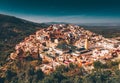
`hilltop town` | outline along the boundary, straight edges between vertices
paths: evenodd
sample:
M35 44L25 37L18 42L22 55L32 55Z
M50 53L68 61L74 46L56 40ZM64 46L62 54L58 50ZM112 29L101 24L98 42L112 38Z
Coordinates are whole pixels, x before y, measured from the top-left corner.
M87 70L91 70L94 69L93 64L93 62L98 60L105 64L106 60L116 60L116 58L120 57L120 41L116 40L109 39L105 38L101 35L99 35L76 25L68 24L53 24L47 28L41 29L36 32L34 33L36 34L30 35L31 36L25 38L23 41L16 45L15 50L15 52L11 53L9 57L10 60L14 60L16 59L23 60L27 58L32 58L37 59L42 61L42 64L35 66L35 68L36 70L41 69L44 73L48 74L51 72L55 71L57 66L63 65L67 66L71 63L78 65L79 67L83 67Z

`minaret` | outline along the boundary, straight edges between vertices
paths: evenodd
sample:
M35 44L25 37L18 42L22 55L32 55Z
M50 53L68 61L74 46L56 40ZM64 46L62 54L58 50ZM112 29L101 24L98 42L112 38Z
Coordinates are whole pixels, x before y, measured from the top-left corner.
M88 39L85 39L85 45L84 46L87 51L89 48L89 43Z

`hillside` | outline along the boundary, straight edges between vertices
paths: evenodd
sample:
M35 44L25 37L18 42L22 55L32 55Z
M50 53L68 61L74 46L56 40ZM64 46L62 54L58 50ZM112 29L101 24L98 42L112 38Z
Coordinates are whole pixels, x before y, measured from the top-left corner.
M27 36L34 33L35 31L41 28L46 27L44 24L39 24L31 22L18 18L17 18L13 16L11 16L0 14L0 63L4 63L1 61L4 61L5 63L6 56L14 50L14 46L19 42L21 41Z
M118 68L119 63L118 58L120 54L120 45L118 41L119 41L119 30L120 32L119 26L84 26L84 28L80 26L65 23L63 24L53 22L49 23L44 23L40 24L27 21L23 19L17 18L13 16L4 15L0 14L0 82L3 83L18 83L18 82L22 83L26 82L27 83L72 83L84 83L88 81L90 81L90 83L100 82L105 83L103 82L119 83L117 82L119 79L120 75L119 66ZM108 39L104 37L116 37L117 40L113 39ZM115 76L115 81L114 78L111 76ZM56 24L51 24L54 23Z
M110 81L114 81L113 78L115 75L116 81L119 79L119 74L116 72L120 73L119 69L120 69L119 65L120 55L120 42L116 40L106 38L102 36L76 25L70 24L53 24L46 28L41 29L26 37L20 42L16 44L15 49L13 52L11 52L7 59L6 63L0 67L0 81L3 82L8 83L6 82L16 83L20 82L21 83L52 83L87 83L87 81L90 81L90 83L105 83ZM118 83L116 82L111 82L114 83Z

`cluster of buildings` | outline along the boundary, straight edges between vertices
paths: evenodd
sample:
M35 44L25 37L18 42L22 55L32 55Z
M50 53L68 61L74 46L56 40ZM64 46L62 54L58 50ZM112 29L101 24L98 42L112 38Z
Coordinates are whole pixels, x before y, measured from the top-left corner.
M42 58L42 64L38 66L34 67L37 69L42 69L43 72L47 74L55 70L56 68L57 67L61 65L69 66L70 63L73 63L79 66L80 67L86 67L90 66L92 68L93 62L97 60L106 61L104 60L112 59L115 57L116 57L120 56L120 42L116 40L117 41L113 41L105 38L100 35L98 35L94 33L84 29L81 27L75 25L67 24L69 25L63 24L55 24L53 25L52 25L47 28L38 30L35 34L31 35L28 37L26 37L23 41L16 45L15 50L16 50L15 52L10 54L10 58L14 60L15 59L23 59L30 56L35 59L41 60Z

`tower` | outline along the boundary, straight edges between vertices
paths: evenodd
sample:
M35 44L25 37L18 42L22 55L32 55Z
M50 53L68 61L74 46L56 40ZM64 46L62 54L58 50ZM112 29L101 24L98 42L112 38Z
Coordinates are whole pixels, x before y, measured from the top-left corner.
M89 43L88 39L85 39L85 45L84 46L87 51L89 48Z

